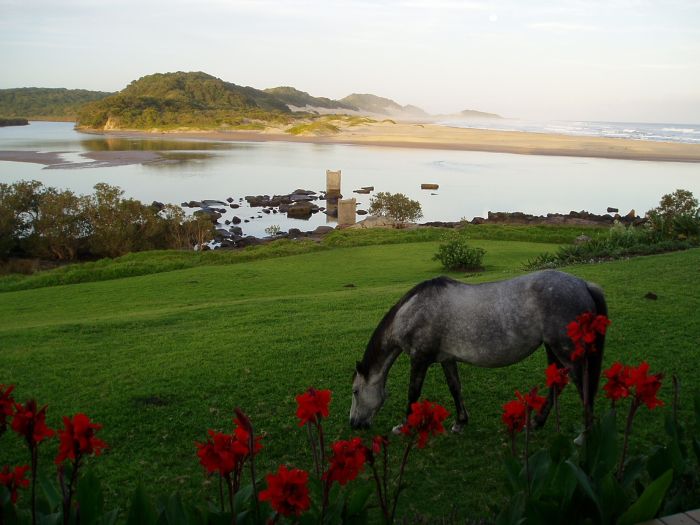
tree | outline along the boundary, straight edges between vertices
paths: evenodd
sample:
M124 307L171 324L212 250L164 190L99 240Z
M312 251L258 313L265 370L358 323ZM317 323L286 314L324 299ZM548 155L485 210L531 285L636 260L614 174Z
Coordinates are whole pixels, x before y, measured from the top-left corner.
M402 193L379 192L370 200L369 213L375 215L383 215L402 223L415 221L423 216L420 203L410 199Z
M689 190L677 189L674 193L662 195L659 206L647 212L653 230L665 237L675 236L684 238L693 235L697 235L700 228L700 213L699 202Z
M40 205L40 212L33 225L35 235L36 255L61 260L73 260L77 258L80 245L86 238L91 230L86 215L87 199L76 195L68 190L59 192L53 188L48 188L43 194Z

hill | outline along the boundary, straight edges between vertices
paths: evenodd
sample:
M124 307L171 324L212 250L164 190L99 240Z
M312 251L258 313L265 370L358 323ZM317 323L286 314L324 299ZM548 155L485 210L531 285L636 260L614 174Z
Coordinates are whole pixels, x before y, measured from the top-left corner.
M289 86L278 87L265 89L264 91L282 101L289 106L293 106L297 108L315 108L334 109L358 111L358 107L348 103L323 97L316 97L312 96L308 93Z
M130 83L125 89L111 96L85 106L78 113L78 127L94 129L142 129L184 127L200 127L204 128L262 126L260 122L285 120L290 111L286 104L269 93L250 87L238 86L202 72L174 72L148 75Z
M371 94L358 94L354 93L340 100L340 102L352 105L358 108L359 112L367 112L375 114L397 117L427 117L428 115L425 111L418 107L410 105L403 106L390 99Z
M459 115L464 118L485 119L502 119L503 117L497 114L479 111L470 109L467 109L460 112Z
M26 88L0 89L0 117L17 117L38 120L74 120L80 107L87 103L99 100L112 94L108 92L83 90L84 89L44 88L30 87Z

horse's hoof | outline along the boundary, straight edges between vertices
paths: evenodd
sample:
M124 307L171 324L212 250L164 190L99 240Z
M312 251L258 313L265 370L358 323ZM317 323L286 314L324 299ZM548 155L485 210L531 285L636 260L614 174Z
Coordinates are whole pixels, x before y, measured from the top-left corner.
M585 433L582 432L579 436L574 439L574 444L578 446L583 446L583 445L585 442Z
M465 424L463 423L455 422L451 428L451 432L457 434L462 434L464 429Z
M395 435L399 435L402 433L402 429L404 425L403 423L398 425L397 425L392 428L392 433Z

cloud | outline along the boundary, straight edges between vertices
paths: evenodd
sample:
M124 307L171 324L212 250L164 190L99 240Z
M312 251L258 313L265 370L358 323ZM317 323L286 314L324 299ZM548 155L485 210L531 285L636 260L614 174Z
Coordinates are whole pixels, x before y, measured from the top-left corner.
M542 23L535 23L527 25L529 28L537 30L553 32L596 32L601 30L598 26L580 24L576 24L556 22L544 22Z

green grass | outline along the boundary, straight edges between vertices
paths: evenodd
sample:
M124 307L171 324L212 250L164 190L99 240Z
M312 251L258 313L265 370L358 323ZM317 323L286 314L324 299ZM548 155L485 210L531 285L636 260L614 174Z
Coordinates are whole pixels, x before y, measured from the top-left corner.
M32 396L49 405L49 422L58 426L61 415L83 411L104 425L102 436L112 448L94 462L109 496L108 507L124 506L124 498L141 480L155 492L179 491L186 497L215 496L195 457L194 440L204 440L208 428L229 429L233 407L242 406L265 437L259 460L260 472L268 472L281 462L304 468L311 467L305 433L296 426L294 395L311 386L334 390L330 416L325 425L330 440L351 435L347 422L352 371L377 323L391 305L416 282L444 273L433 257L438 242L432 241L333 249L313 248L316 252L227 264L211 261L190 267L192 254L165 253L140 256L172 271L108 280L0 293L0 383L15 383L18 400ZM652 370L680 376L686 392L698 388L700 373L700 274L700 249L566 269L604 286L612 320L606 350L606 366L617 360L634 364L646 358ZM463 435L441 437L426 449L412 453L399 515L447 515L454 505L460 517L488 516L505 497L500 460L508 445L500 423L501 405L512 397L513 391L544 383L545 354L540 351L519 364L495 371L461 366L464 393L472 420ZM477 240L472 244L486 249L485 272L476 275L450 274L467 282L503 279L519 274L523 262L556 246L532 242ZM391 396L377 418L372 432L387 432L403 415L409 361L402 356L393 367L388 385ZM662 439L662 415L641 411L635 424L631 452ZM433 368L425 381L424 396L454 409L439 368ZM577 398L571 390L563 394L563 427L572 433L580 420ZM24 460L16 437L4 435L0 449L0 464ZM43 446L44 467L49 468L57 443ZM544 443L553 430L551 425L534 437L536 444ZM334 242L362 243L362 239L339 236ZM143 400L158 396L165 404L151 405ZM670 401L668 380L659 395ZM655 302L643 298L650 290L659 296ZM688 416L691 408L685 405L681 415Z

